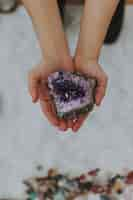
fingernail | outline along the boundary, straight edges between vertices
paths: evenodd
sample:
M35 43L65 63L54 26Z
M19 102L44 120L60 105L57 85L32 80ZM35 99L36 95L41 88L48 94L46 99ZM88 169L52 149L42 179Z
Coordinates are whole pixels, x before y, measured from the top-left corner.
M35 103L35 101L36 100L32 99L32 103Z
M97 101L96 104L98 106L100 106L101 102Z
M98 103L97 106L100 107L100 103Z
M32 102L35 103L36 103L38 99L36 97L32 97Z
M59 128L60 131L64 131L66 130L60 127Z
M35 103L35 101L32 97L32 103Z
M98 101L98 106L101 106L102 101L100 101L99 103Z
M74 128L72 129L75 134L78 130Z
M57 122L55 122L54 125L55 127L59 127L59 123Z

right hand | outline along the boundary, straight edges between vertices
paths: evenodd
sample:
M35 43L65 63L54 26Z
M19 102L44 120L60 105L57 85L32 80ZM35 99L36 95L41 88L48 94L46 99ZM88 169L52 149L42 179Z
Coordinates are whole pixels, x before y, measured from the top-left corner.
M64 61L66 62L55 64L47 64L42 63L34 68L29 72L28 80L29 84L29 92L32 98L32 100L35 104L38 100L40 100L40 104L42 111L48 120L51 124L57 127L62 131L66 131L68 128L72 128L73 127L73 123L71 120L65 121L67 120L60 119L58 118L55 110L54 105L51 98L50 99L49 91L47 85L47 80L49 75L54 72L61 70L67 71L71 71L71 73L74 69L73 63L71 58L66 60Z

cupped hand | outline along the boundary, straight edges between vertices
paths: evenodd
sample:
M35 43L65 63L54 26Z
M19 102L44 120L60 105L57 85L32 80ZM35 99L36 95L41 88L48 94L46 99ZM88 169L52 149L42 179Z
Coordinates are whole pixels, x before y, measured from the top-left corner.
M55 126L59 128L60 130L65 131L69 128L72 128L73 131L76 132L80 129L84 122L87 117L88 117L89 113L88 113L84 115L80 115L77 119L73 121L71 120L67 120L59 119L56 113L54 105L51 98L49 94L49 91L47 86L47 82L48 76L52 73L56 71L62 70L67 71L75 71L80 72L80 73L89 77L95 78L97 81L97 85L95 95L95 102L98 107L101 103L105 95L106 91L107 83L108 79L106 74L103 70L101 66L95 61L90 61L85 65L78 65L78 63L73 63L72 59L68 59L70 60L63 62L65 63L58 65L60 64L47 64L42 63L31 70L29 73L28 82L29 80L29 91L32 98L32 100L35 104L39 99L42 111L47 118L50 123Z
M69 128L72 128L73 124L74 123L70 120L67 120L59 119L56 113L54 105L51 98L50 97L48 88L47 84L48 76L52 73L61 70L67 71L71 71L71 73L74 69L72 59L67 59L69 60L65 60L65 62L56 64L52 64L42 63L34 68L29 72L28 80L29 84L29 92L32 98L32 100L35 104L37 101L41 101L40 102L41 109L44 114L50 123L54 126L58 127L60 130L65 131Z
M93 60L90 61L88 61L87 64L80 64L75 62L75 70L80 73L85 75L86 76L91 78L91 77L96 79L97 83L96 89L95 92L95 104L99 107L105 95L107 86L108 78L106 74L102 68L98 63L97 61ZM79 117L75 123L73 125L72 129L75 133L76 132L80 129L84 122L87 117L88 117L89 113L87 113L87 114L79 116Z

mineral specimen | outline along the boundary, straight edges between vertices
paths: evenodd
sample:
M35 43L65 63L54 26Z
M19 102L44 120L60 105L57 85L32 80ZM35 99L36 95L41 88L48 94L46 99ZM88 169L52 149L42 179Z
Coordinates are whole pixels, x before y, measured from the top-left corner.
M56 108L57 114L60 118L75 118L78 114L85 113L91 111L95 102L94 97L96 82L94 79L88 78L76 73L74 73L59 71L61 72L56 72L52 74L48 77L48 86L50 90L50 93L53 99Z
M133 171L129 171L125 174L122 173L118 174L111 171L107 171L98 169L93 170L83 174L77 177L71 177L67 174L59 173L57 170L51 169L48 172L47 176L41 177L34 177L30 178L25 181L24 182L26 186L26 192L23 197L19 198L0 198L0 200L133 200L133 185L132 183Z
M80 177L71 178L67 175L62 174L57 172L57 171L52 169L48 171L48 176L40 178L31 178L26 181L25 182L28 187L28 200L82 200L132 200L131 195L133 195L133 186L132 188L128 187L132 185L129 182L129 185L126 183L128 178L131 173L129 173L126 175L115 174L112 172L98 169L91 171L88 172L79 176Z

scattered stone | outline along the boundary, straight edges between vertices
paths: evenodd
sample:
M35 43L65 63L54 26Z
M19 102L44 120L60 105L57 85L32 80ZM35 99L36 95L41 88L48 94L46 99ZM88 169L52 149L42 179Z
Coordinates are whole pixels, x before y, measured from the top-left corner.
M119 175L116 175L112 176L113 173L97 169L81 175L80 176L75 178L71 178L67 175L62 174L57 171L58 170L50 169L48 172L48 176L40 178L31 178L25 181L25 183L29 192L28 193L29 195L28 200L76 200L76 198L81 198L83 195L83 197L88 194L88 200L91 196L91 200L120 200L122 194L123 194L124 190L126 187L125 180L126 180L123 176Z
M132 171L130 172L129 172L126 179L126 183L129 184L133 184L133 171Z

